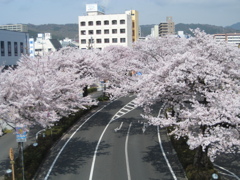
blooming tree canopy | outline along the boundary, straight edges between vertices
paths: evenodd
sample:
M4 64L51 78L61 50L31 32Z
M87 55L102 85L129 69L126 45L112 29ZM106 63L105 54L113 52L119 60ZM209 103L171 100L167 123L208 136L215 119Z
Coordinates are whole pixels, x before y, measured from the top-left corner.
M89 97L82 97L82 88L93 83L91 64L90 58L87 58L89 53L87 52L72 48L66 48L54 53L49 54L45 56L36 58L30 58L25 56L21 58L16 69L10 69L1 73L0 78L0 119L15 127L16 124L29 126L38 124L44 127L51 126L63 116L67 116L71 113L76 111L80 108L82 109L97 103Z
M138 88L136 101L140 104L144 106L147 114L145 116L151 124L174 128L171 133L177 137L187 137L187 142L191 150L200 147L213 160L218 153L223 152L232 152L235 148L240 146L240 131L239 127L240 121L239 114L240 116L240 88L239 84L240 70L240 50L225 43L217 43L212 36L206 34L197 29L194 32L195 37L187 39L181 39L168 37L157 39L151 39L145 42L137 43L135 47L135 51L140 51L142 55L139 61L149 61L143 69L143 73L142 77L137 79L134 88ZM167 108L173 110L165 116L155 117L151 115L151 105L160 101L165 103Z

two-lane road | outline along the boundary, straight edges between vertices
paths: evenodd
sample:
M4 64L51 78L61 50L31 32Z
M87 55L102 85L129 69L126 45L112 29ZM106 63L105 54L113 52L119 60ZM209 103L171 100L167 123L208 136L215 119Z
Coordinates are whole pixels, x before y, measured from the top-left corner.
M178 165L176 158L172 158L175 162L167 163L166 158L167 158L166 153L170 157L176 156L170 152L162 152L159 137L161 134L157 127L149 126L144 129L143 118L139 115L143 112L141 108L131 108L131 105L124 106L133 100L133 98L125 97L113 102L94 114L85 121L80 123L67 135L59 142L60 146L56 147L57 151L53 150L50 156L41 169L36 179L40 179L63 180L67 179L76 180L132 180L151 180L164 179L168 180L177 179L184 179L184 173ZM166 144L168 140L165 138Z

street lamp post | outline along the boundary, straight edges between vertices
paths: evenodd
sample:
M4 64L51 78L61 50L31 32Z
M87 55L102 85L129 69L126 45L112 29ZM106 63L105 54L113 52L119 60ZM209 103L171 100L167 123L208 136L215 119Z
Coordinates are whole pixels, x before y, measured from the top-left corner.
M46 131L46 129L43 129L39 131L36 133L36 142L32 145L34 146L38 146L37 139L38 139L38 135L43 131ZM45 134L44 135L45 137Z

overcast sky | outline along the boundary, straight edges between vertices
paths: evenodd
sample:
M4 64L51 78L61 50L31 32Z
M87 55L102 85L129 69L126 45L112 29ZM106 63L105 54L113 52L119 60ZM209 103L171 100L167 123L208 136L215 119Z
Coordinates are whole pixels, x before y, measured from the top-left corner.
M78 23L78 16L85 15L85 4L97 3L105 6L105 14L122 14L127 10L133 9L139 11L139 19L140 25L158 24L166 21L166 16L172 16L175 24L182 23L187 23L185 24L194 23L207 24L221 26L228 26L238 22L240 22L240 0L0 0L0 25L21 23L26 24L30 23L35 25L46 24L61 24Z

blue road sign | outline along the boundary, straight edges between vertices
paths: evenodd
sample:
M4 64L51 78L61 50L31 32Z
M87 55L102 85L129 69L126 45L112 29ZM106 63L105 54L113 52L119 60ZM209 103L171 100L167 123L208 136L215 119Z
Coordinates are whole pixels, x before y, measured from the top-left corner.
M26 142L27 140L27 133L25 125L24 127L16 127L16 141L19 142Z

